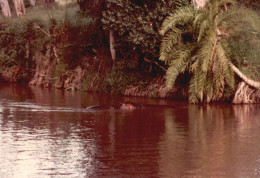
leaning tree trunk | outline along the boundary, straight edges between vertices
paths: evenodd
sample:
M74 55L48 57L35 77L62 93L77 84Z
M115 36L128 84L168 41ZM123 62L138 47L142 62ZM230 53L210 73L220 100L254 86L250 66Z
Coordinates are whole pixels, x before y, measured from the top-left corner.
M235 74L242 80L239 84L232 102L237 104L240 103L256 103L260 102L260 91L259 93L260 86L260 82L247 78L240 70L231 63L230 66ZM210 0L192 0L192 2L195 8L199 9L204 7ZM219 33L219 29L218 28L216 33Z
M244 82L250 86L257 89L260 88L260 82L255 81L246 77L240 70L231 63L230 65L235 74L240 77L243 81Z
M16 12L16 13L18 17L26 15L25 14L25 8L23 0L13 0L14 5Z
M11 17L11 13L10 8L8 1L9 0L0 0L1 10L2 8L2 13L4 17Z

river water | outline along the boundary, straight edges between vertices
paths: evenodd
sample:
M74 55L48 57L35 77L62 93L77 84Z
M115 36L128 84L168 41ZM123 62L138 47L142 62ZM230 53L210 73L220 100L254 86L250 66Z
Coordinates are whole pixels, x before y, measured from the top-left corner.
M96 94L84 92L71 92L18 85L2 84L0 86L0 177L34 178L47 177L172 177L251 177L260 177L260 105L231 105L227 104L209 105L190 105L184 102L178 102L170 100L161 100L138 98L129 98ZM112 110L87 110L86 107L99 104L115 104L121 101L130 101L145 104L167 105L172 107L149 107L142 109L128 111Z

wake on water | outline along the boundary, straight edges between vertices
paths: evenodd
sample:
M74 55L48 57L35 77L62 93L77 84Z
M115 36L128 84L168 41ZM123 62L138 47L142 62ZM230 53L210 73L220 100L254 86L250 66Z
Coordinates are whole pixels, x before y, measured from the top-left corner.
M14 109L17 111L22 111L39 112L69 112L67 113L76 112L88 112L90 111L84 108L63 107L56 106L40 105L35 104L37 103L25 102L15 102L8 100L1 100L0 103L0 111L2 111L5 109Z

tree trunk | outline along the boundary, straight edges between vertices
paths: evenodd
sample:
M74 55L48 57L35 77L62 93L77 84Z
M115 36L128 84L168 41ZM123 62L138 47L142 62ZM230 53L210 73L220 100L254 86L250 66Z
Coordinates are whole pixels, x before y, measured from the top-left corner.
M109 33L110 47L111 56L114 63L115 63L116 57L115 41L114 33L113 30L110 30Z
M2 8L2 13L4 17L11 17L11 13L10 8L8 1L9 0L0 0L1 10Z
M25 14L25 8L23 0L13 0L14 5L16 12L16 13L18 17L26 15Z
M194 6L196 9L200 9L204 7L209 0L192 0L192 2Z
M36 4L36 0L30 0L30 4L33 6L37 5Z
M230 64L232 69L237 76L238 76L247 84L254 88L259 89L260 87L260 82L255 81L246 77L241 71L232 64Z

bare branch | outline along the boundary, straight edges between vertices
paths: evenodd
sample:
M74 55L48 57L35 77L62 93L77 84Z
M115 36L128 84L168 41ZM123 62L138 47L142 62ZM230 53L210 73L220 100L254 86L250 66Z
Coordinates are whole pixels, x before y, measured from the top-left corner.
M164 67L159 64L158 63L158 62L150 60L145 57L144 60L149 63L153 63L160 67L162 70L166 72L167 71Z

